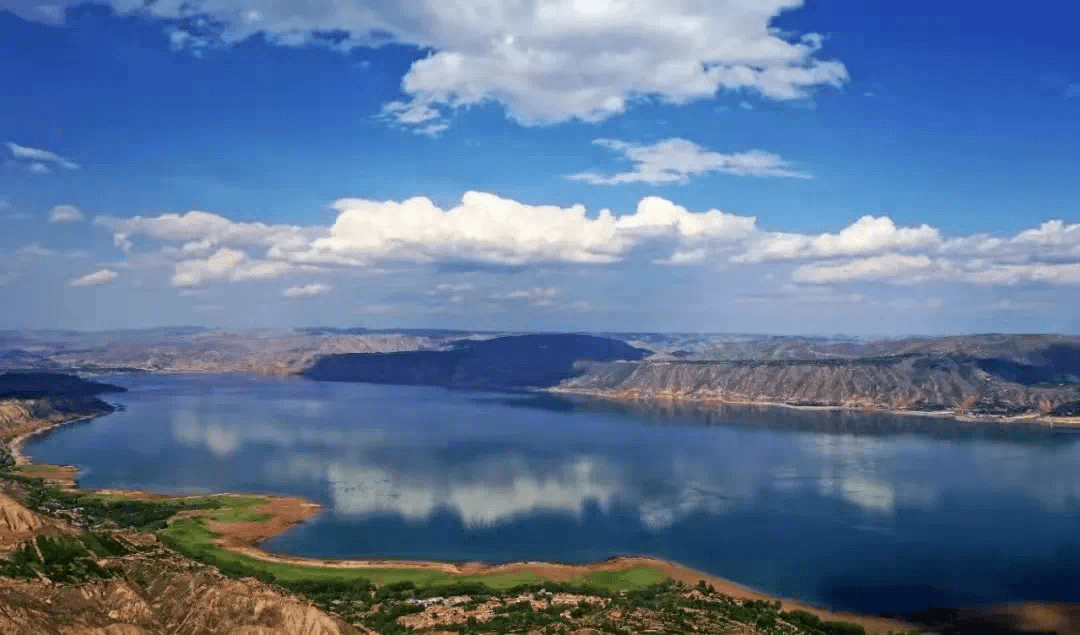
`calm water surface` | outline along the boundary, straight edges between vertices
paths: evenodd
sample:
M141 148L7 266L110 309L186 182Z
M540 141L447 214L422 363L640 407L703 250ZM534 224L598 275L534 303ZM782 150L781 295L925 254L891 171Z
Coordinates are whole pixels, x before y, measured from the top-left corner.
M575 399L225 375L157 375L108 377L131 392L105 397L125 410L88 422L64 427L26 446L34 461L82 465L81 485L90 488L140 488L166 492L244 491L302 495L325 505L324 514L265 545L271 551L317 557L388 557L499 561L520 560L591 561L621 554L646 554L672 559L771 593L853 610L895 612L945 605L1022 600L1080 601L1080 434L1045 428L974 425L912 417L750 408L643 407Z

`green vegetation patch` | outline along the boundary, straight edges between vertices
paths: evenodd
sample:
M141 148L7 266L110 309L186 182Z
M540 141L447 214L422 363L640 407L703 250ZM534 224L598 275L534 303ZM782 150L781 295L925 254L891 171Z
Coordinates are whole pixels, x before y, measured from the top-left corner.
M15 578L36 579L42 576L59 583L74 583L113 577L118 574L118 569L102 567L97 562L98 558L124 555L130 551L126 546L107 534L87 533L78 537L63 536L54 538L40 536L24 543L12 553L7 560L0 561L0 575Z
M203 508L210 505L213 505L219 508L236 509L241 509L269 503L269 499L258 497L243 496L228 494L213 495L163 499L166 500L177 501L195 508Z
M187 556L218 568L227 575L238 577L252 576L268 582L288 583L299 582L328 582L369 583L387 584L408 580L418 580L425 584L450 578L445 572L416 569L354 569L325 567L269 562L231 552L211 543L215 539L220 538L221 534L208 530L203 518L184 518L175 520L167 529L160 532L159 536L164 543Z
M169 520L181 512L195 510L222 510L221 520L266 520L266 516L249 509L254 506L268 503L266 498L226 495L219 495L188 497L171 497L143 500L135 499L119 494L101 494L93 492L69 492L43 480L10 474L9 477L28 485L25 505L33 511L64 519L82 527L112 526L147 531L157 531L167 527Z
M865 629L861 626L853 623L836 621L825 621L813 614L802 610L796 610L782 614L785 621L802 628L804 632L814 635L865 635Z
M228 511L216 513L211 513L208 517L212 520L222 522L261 522L269 520L271 517L269 514L258 512L247 509L233 509Z
M78 537L87 550L101 557L120 557L126 555L132 551L128 545L118 539L108 532L85 532Z
M181 499L139 500L123 499L107 499L92 495L63 491L48 484L42 484L31 488L26 500L27 507L34 511L64 518L84 527L90 527L106 524L147 531L161 529L167 526L168 520L179 512L191 509L215 509L221 506L213 502L190 504Z
M0 479L26 485L34 485L41 482L42 478L30 476L16 472L8 468L0 467Z
M643 565L620 570L608 571L596 571L589 574L582 580L588 585L613 591L639 589L647 588L661 583L668 578L663 572L656 568Z
M377 585L411 584L415 587L431 587L445 593L463 586L474 591L479 587L491 592L547 583L544 579L531 572L498 573L464 576L431 569L403 567L399 568L342 568L270 562L231 552L211 543L222 535L209 530L203 518L181 518L159 533L159 537L172 548L192 558L217 567L224 573L237 577L251 576L269 582L287 585L295 583L331 583L364 584L373 583ZM649 567L636 567L624 571L596 572L580 577L563 586L577 590L589 590L605 592L646 587L664 579L664 573Z
M692 587L667 579L661 582L629 591L607 592L600 588L584 592L575 584L548 582L496 590L480 585L462 583L452 587L421 587L405 582L372 588L358 587L355 592L329 586L291 589L309 596L321 608L385 634L409 633L414 632L397 621L401 618L430 608L435 616L443 610L443 597L468 596L468 602L454 604L459 610L472 611L484 605L491 608L492 617L484 621L471 616L458 623L440 623L435 630L465 633L564 633L583 628L595 629L605 633L638 633L737 632L748 626L765 635L860 635L865 632L860 625L843 622L826 622L807 612L784 613L777 601L739 601L704 584ZM560 592L575 593L591 597L575 603L551 603L552 594ZM630 570L630 577L640 582L652 573ZM617 579L600 579L611 584Z

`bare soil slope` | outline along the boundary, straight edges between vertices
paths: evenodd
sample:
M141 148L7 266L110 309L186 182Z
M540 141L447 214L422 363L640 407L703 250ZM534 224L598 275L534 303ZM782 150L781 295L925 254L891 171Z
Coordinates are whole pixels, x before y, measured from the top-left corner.
M358 633L356 629L296 598L283 596L271 587L251 579L230 580L210 568L177 561L165 566L161 557L146 561L137 558L123 563L124 578L76 585L57 585L0 578L0 632L10 635L39 635L43 633L61 633L65 635L133 635L170 634L213 635L224 633L247 635L332 635Z

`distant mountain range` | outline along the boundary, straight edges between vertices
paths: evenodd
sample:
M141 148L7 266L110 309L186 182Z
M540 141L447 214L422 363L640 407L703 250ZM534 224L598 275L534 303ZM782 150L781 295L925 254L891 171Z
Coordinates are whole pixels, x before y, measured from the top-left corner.
M168 372L237 372L304 375L312 379L495 388L540 387L618 398L778 403L799 405L951 412L964 415L1080 417L1080 337L1061 335L1015 335L999 334L896 338L820 337L674 333L527 334L428 329L380 330L317 327L293 330L233 332L184 327L180 328L88 333L62 331L0 332L0 368L102 373L121 371Z

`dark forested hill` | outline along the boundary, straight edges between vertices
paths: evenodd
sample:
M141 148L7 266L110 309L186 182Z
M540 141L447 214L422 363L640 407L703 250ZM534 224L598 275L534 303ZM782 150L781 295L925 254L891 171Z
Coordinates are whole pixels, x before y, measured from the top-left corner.
M104 383L85 380L69 374L42 372L5 372L0 375L0 399L38 399L48 397L76 398L89 397L104 393L126 392L126 388Z
M315 380L495 388L548 387L576 375L575 363L581 361L640 360L649 353L618 340L578 334L534 334L475 341L458 341L450 350L325 355L303 374Z

